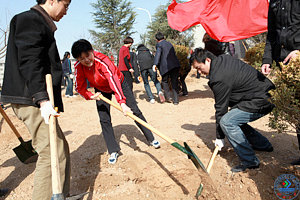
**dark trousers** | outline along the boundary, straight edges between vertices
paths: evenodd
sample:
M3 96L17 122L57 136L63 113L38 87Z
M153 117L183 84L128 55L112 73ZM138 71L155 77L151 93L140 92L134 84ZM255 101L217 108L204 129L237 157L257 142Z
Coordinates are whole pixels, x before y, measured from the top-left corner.
M70 74L66 73L67 74L64 74L65 79L67 83L67 86L65 95L68 95L73 96L73 79L70 78Z
M186 78L188 74L183 74L185 75L180 75L179 78L181 85L182 96L183 95L187 95L188 93L187 87L185 81Z
M129 87L132 92L133 90L133 80L131 72L127 71L120 71L122 72Z
M96 104L101 126L104 139L108 149L109 154L120 151L120 147L118 143L116 141L111 121L110 108L110 104L107 103L102 100L98 101L96 101ZM131 108L133 114L146 122L146 120L142 113L138 107L135 100L131 90L130 89L127 84L125 79L122 84L123 95L124 94L126 98L126 105ZM154 139L154 137L151 131L145 127L141 125L135 121L135 122L145 136L148 142L152 142ZM103 96L111 100L112 98L112 94L114 93L108 93L102 92L96 89L95 88L95 92L101 92Z
M173 95L173 101L174 103L178 103L179 102L178 97L178 84L179 68L175 68L163 75L162 76L162 86L165 92L166 93L164 93L167 100L169 100ZM171 92L168 83L169 78L171 79L172 90ZM172 91L172 95L171 93Z

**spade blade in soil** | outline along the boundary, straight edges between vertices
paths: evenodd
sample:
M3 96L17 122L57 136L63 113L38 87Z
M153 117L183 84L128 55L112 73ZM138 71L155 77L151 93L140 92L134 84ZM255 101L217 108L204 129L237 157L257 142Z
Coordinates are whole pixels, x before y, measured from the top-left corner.
M31 140L26 142L22 141L21 140L21 144L13 149L13 150L20 161L26 164L30 163L35 162L37 161L38 155L34 149L33 148L31 144Z
M184 142L185 149L189 152L188 156L189 160L190 158L198 170L201 168L207 173L207 171L205 167L198 157L197 156L191 149L187 144L188 143Z

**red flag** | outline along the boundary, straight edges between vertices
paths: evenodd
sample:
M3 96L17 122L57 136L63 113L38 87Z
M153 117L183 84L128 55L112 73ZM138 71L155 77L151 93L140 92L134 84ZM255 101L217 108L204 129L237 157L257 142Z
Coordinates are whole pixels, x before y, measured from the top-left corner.
M193 0L183 3L178 3L174 0L169 6L167 12L168 22L170 27L182 32L195 25L201 24L209 35L213 38L219 41L226 42L248 38L267 31L268 0Z

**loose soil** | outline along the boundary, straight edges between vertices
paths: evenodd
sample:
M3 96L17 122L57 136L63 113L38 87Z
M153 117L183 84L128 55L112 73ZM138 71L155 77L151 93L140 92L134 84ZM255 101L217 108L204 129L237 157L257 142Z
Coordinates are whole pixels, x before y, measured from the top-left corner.
M231 173L230 168L240 163L237 156L227 140L225 147L217 156L210 173L210 180L213 185L207 185L207 175L198 171L186 155L158 137L157 138L161 143L161 149L155 149L149 145L133 121L114 108L111 109L112 121L117 141L120 145L122 154L115 165L111 165L107 163L108 155L107 150L103 137L94 101L87 101L79 96L75 98L65 98L63 90L63 98L65 111L59 118L59 123L68 141L70 148L72 169L71 176L71 194L76 194L88 191L90 193L83 198L89 200L142 200L146 199L157 200L190 200L195 199L195 195L201 182L205 186L199 199L272 200L278 199L274 192L274 181L282 174L293 174L300 178L300 168L289 165L292 160L299 157L296 135L292 130L285 134L278 134L267 126L268 116L256 121L251 124L271 141L274 147L274 151L270 153L266 152L256 152L261 162L260 168L235 174ZM207 85L208 80L203 77L196 79L195 72L191 72L186 81L189 92L189 97L180 97L180 102L177 106L170 103L159 104L157 97L155 104L150 104L147 99L143 84L134 84L134 93L139 107L150 124L164 134L181 144L186 141L206 167L214 149L215 127L213 94ZM33 189L33 182L35 163L25 165L17 159L12 149L20 144L4 119L0 116L0 150L1 154L0 161L0 188L9 188L11 192L0 200L30 200ZM15 116L11 108L7 105L6 112L26 141L31 139L25 126ZM151 81L152 92L156 91Z

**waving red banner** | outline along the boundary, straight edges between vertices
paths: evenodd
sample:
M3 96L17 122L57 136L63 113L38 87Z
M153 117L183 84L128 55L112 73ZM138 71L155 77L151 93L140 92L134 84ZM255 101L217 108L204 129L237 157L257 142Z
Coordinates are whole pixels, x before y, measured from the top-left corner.
M248 38L267 31L268 1L269 0L193 0L183 3L178 3L174 0L169 6L167 12L168 22L170 27L182 32L195 25L201 24L209 35L213 38L220 41L225 42L233 41Z

